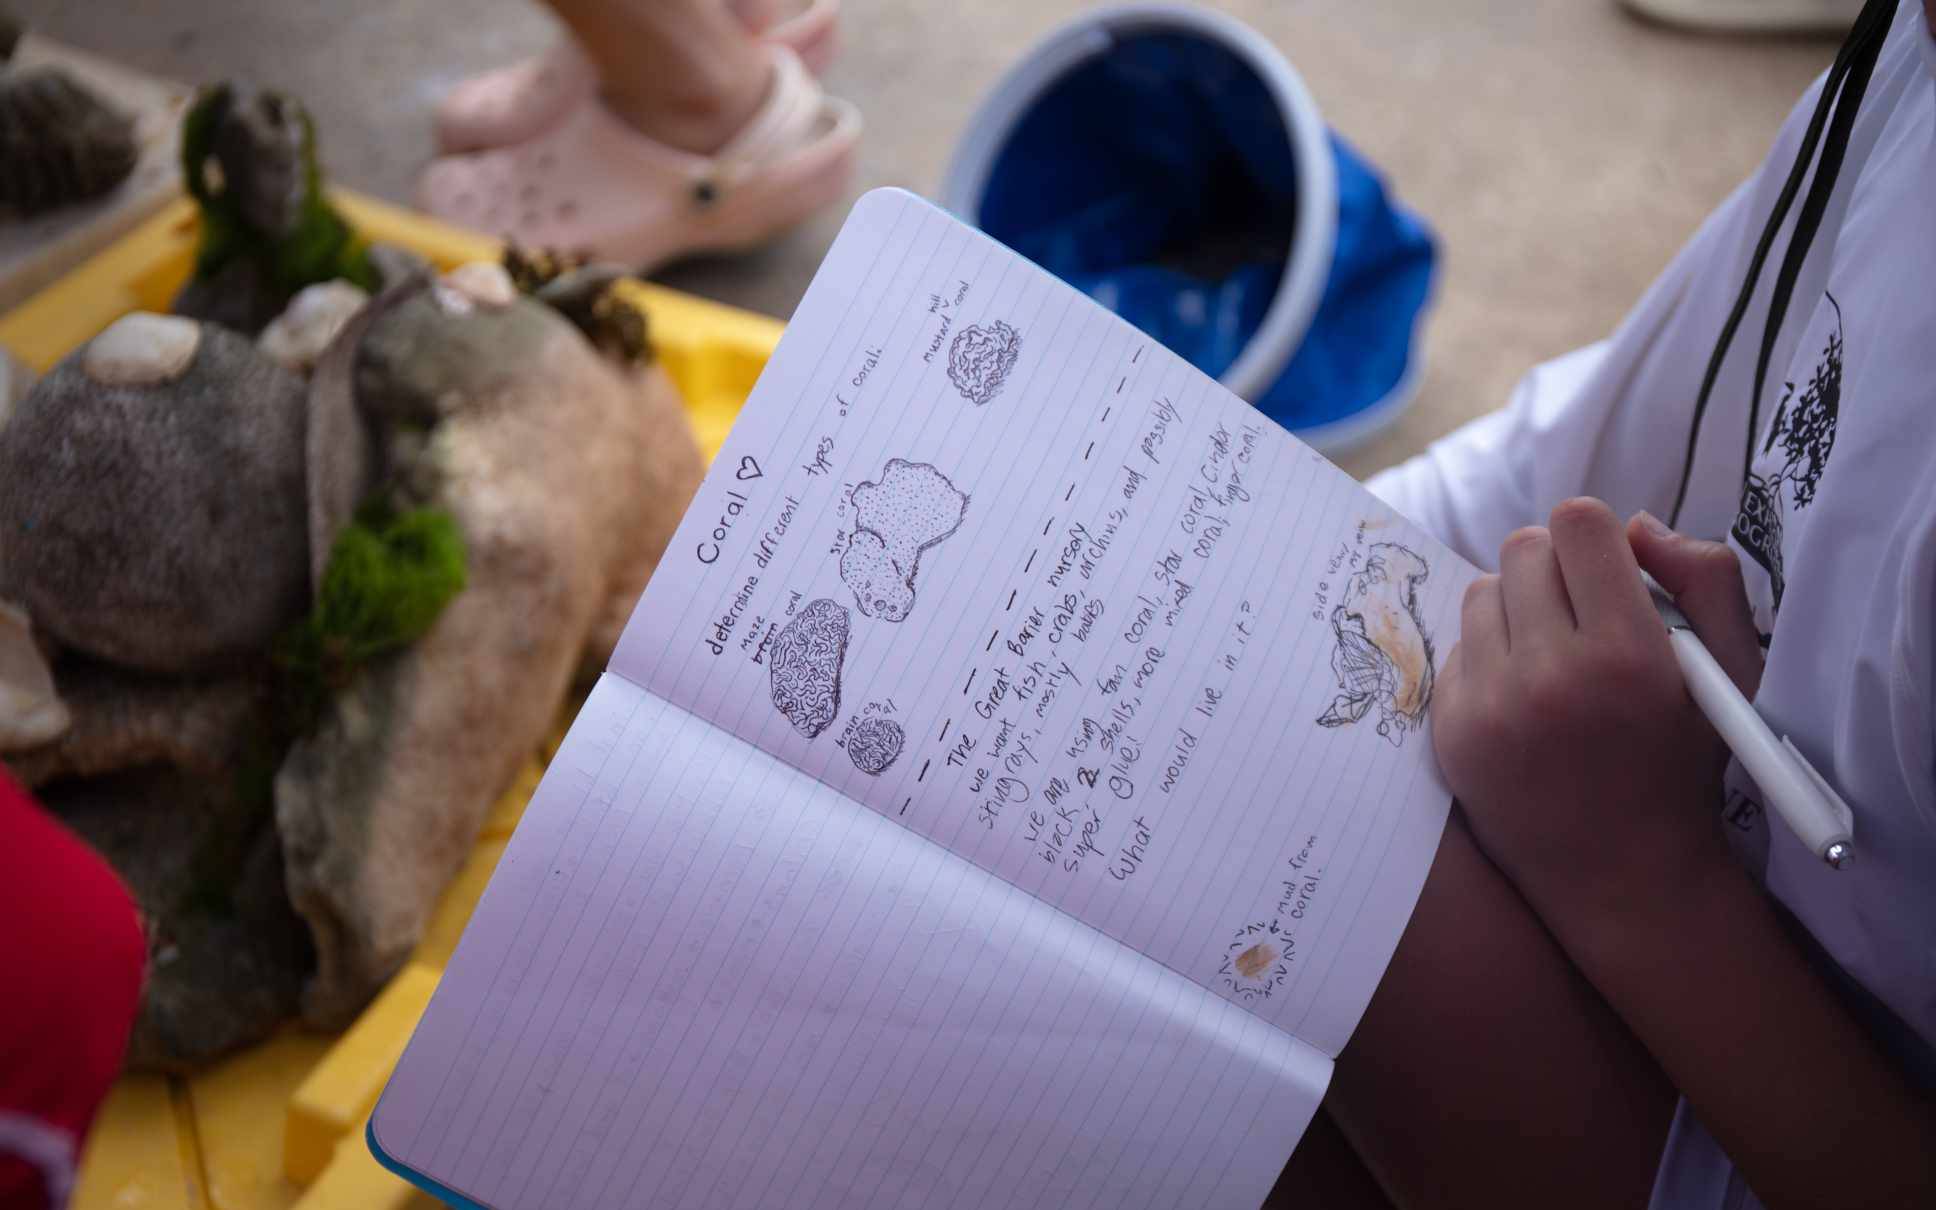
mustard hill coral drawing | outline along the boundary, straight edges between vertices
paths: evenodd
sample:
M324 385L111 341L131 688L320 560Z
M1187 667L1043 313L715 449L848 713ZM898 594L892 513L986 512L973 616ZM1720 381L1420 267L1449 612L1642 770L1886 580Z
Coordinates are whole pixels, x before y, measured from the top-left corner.
M839 711L841 670L850 632L850 616L847 610L829 598L819 598L807 603L774 639L770 651L770 694L775 708L807 739L817 738L830 725Z
M949 479L930 464L891 459L878 482L862 481L852 492L856 530L839 559L839 573L864 615L898 623L907 616L915 600L915 579L921 553L952 535L961 525L969 499Z
M1020 350L1020 333L1002 320L994 320L987 326L972 324L962 329L950 344L947 376L964 398L977 406L985 406L998 394L1017 361Z
M1330 662L1342 691L1316 721L1331 728L1358 722L1376 705L1379 712L1378 733L1398 747L1407 733L1422 725L1434 682L1434 659L1431 639L1423 626L1417 602L1417 586L1429 577L1430 568L1420 556L1400 544L1382 543L1368 547L1365 568L1352 575L1331 617L1336 643Z

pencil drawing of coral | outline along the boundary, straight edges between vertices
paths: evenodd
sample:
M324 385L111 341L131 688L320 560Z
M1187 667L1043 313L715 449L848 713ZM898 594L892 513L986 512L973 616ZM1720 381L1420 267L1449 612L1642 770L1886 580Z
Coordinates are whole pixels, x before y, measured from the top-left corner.
M932 465L891 458L879 481L859 483L852 492L856 528L839 560L839 572L864 615L898 623L907 616L915 601L915 579L921 554L959 530L969 499Z
M1330 618L1336 640L1331 663L1341 691L1316 721L1327 728L1357 723L1375 706L1380 714L1376 732L1398 747L1407 733L1422 726L1435 679L1432 640L1424 628L1417 601L1417 588L1431 573L1426 561L1408 548L1391 542L1371 545L1364 568L1352 575Z
M805 737L812 740L826 730L838 713L840 698L840 676L850 631L849 611L831 599L821 598L809 602L777 635L770 646L770 695L776 709Z
M904 729L896 722L885 717L875 716L861 720L854 726L846 741L847 754L858 769L870 775L878 775L892 765L901 753L905 742Z
M975 406L985 406L998 394L1018 360L1020 349L1020 333L1005 321L995 320L987 326L972 324L962 329L951 342L948 364L948 376L959 393Z

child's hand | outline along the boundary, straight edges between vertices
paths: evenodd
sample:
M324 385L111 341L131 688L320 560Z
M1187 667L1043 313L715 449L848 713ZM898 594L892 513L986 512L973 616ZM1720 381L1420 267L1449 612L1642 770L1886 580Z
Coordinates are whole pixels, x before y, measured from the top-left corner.
M1583 910L1598 917L1697 880L1709 863L1728 859L1718 819L1726 751L1688 694L1661 621L1639 576L1642 565L1671 592L1717 660L1751 696L1760 675L1759 649L1736 558L1726 546L1677 536L1644 513L1626 527L1598 500L1574 499L1553 510L1548 527L1517 530L1501 547L1501 574L1477 580L1464 598L1462 638L1449 657L1435 692L1434 737L1438 758L1482 846L1548 921Z

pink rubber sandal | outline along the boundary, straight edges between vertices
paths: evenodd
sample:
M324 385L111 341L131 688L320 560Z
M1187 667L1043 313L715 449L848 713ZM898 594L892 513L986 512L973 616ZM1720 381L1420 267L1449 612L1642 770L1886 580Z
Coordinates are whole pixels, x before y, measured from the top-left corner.
M598 73L574 40L566 36L543 54L462 81L445 96L435 111L435 134L441 154L511 146L535 138L596 92ZM792 0L798 9L756 32L766 42L789 47L815 76L823 72L835 53L839 0Z
M594 98L573 108L555 126L519 146L437 159L427 169L418 192L421 208L440 218L531 246L585 254L647 272L672 259L698 252L736 250L762 242L839 198L850 180L861 121L853 105L825 95L791 49L770 46L773 69L766 99L739 134L714 155L698 155L667 147L635 131Z

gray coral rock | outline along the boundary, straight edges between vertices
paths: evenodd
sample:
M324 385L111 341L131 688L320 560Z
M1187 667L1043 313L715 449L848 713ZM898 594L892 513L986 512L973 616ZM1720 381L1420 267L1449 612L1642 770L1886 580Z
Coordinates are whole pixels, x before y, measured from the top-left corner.
M0 596L21 602L41 629L65 647L134 669L172 673L202 671L258 654L306 607L309 579L304 462L304 382L261 357L244 337L202 324L185 358L183 319L138 315L125 318L49 372L17 406L0 432ZM152 366L147 382L140 367L144 348Z
M302 983L313 962L309 937L284 891L279 841L261 802L244 797L236 777L208 778L159 765L98 778L64 779L41 791L48 806L107 859L135 898L150 941L147 976L126 1062L134 1069L184 1071L266 1037L296 1012Z
M468 305L449 290L430 286L395 300L369 323L354 361L357 403L389 436L379 454L391 482L405 485L406 502L445 509L457 522L468 548L468 584L418 643L369 667L333 699L319 727L292 750L276 778L276 805L290 896L316 941L317 970L302 999L306 1019L326 1028L347 1022L410 954L444 886L464 859L493 800L540 743L584 658L602 663L699 481L703 468L673 387L661 373L626 374L597 356L576 330L549 309L525 299L500 308Z
M250 669L211 677L177 678L130 672L102 663L68 657L58 665L58 682L69 724L48 742L7 755L8 766L30 788L63 778L99 777L130 769L166 766L212 782L231 777L271 700L262 672Z

